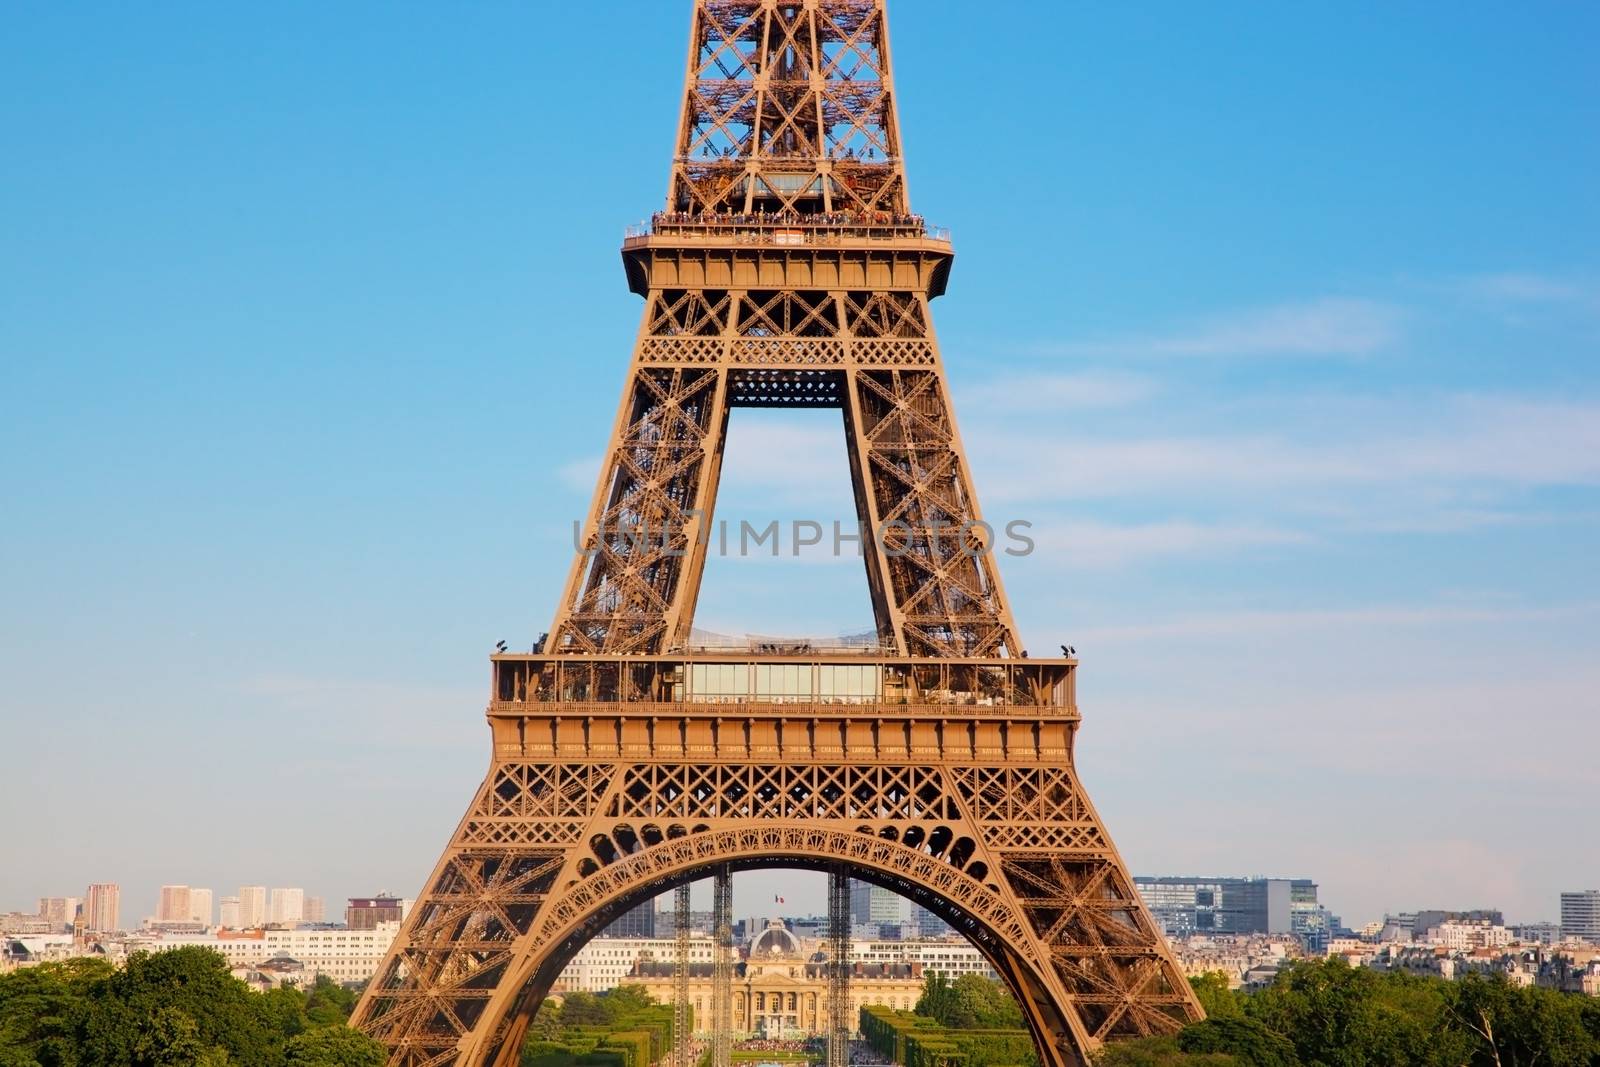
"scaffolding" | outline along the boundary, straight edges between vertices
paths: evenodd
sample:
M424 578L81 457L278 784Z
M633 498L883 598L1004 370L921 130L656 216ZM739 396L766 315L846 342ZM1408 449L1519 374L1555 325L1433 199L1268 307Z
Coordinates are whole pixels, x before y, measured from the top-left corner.
M675 917L674 924L675 946L674 969L674 1044L673 1067L694 1067L692 1048L692 1016L690 1004L690 936L691 930L690 885L686 883L677 888L675 895Z
M733 970L732 903L731 868L725 865L716 869L714 879L713 923L714 933L714 961L712 1003L712 1067L731 1067L733 1036L732 1000Z
M850 1067L850 1042L854 1027L850 1011L850 881L846 868L841 866L830 871L828 901L828 937L829 941L827 1067Z

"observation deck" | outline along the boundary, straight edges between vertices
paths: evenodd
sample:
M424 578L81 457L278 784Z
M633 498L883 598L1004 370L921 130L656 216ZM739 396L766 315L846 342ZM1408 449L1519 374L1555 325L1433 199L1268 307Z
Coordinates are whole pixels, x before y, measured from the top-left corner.
M773 758L912 761L981 760L1029 762L1067 758L1077 721L1075 659L911 658L842 649L800 649L786 653L744 653L709 650L637 656L505 654L492 657L494 679L488 714L501 756L597 760L624 758L688 758L715 762Z
M949 229L929 225L921 216L881 212L706 214L660 212L647 222L626 228L622 253L631 291L646 296L653 282L668 288L739 286L818 288L908 288L925 290L931 300L944 294L954 257Z
M764 245L790 247L855 245L860 242L925 244L932 250L952 250L950 229L930 225L921 216L884 213L845 212L826 214L765 213L715 215L659 212L650 221L625 228L624 249L646 248L654 241L675 244L689 242L722 245Z

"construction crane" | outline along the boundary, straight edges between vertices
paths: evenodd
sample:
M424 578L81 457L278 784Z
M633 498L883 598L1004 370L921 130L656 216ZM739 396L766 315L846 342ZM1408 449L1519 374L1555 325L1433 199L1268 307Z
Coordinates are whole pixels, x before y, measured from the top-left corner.
M850 880L845 868L838 867L829 871L828 919L829 960L828 965L828 1012L827 1067L850 1067L850 1041L854 1028L850 1010L849 978L850 974Z
M731 1067L733 1036L732 1000L733 970L732 905L731 868L725 865L717 868L714 877L713 926L714 932L714 957L712 1003L712 1046L713 1052L712 1067Z

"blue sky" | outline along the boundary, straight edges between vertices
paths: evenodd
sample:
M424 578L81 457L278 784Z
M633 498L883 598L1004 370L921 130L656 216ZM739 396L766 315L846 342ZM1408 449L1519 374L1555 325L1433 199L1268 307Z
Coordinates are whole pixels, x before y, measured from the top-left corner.
M1004 570L1020 625L1035 648L1071 641L1083 655L1081 773L1136 871L1308 875L1349 921L1416 907L1502 906L1513 919L1552 918L1558 890L1600 885L1595 809L1600 790L1600 402L1599 11L1581 4L1017 4L991 39L967 3L901 0L893 9L898 83L915 208L955 232L958 266L935 316L986 512L1034 522L1041 550ZM0 42L0 463L0 672L0 910L117 879L130 921L150 913L161 882L299 884L330 897L419 886L484 770L486 653L498 638L522 645L547 628L612 417L639 311L618 269L620 231L660 205L676 113L688 4L632 0L599 21L591 4L23 5ZM731 432L724 514L833 518L852 509L837 419L738 411ZM871 619L855 563L717 560L709 570L700 623L724 631L846 632ZM819 907L817 887L790 875L740 880L741 913L781 885Z

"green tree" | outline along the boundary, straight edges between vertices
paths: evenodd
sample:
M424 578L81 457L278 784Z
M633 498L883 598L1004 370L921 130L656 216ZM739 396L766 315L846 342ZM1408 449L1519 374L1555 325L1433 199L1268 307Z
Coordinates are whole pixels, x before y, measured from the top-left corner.
M547 998L540 1004L529 1027L529 1040L536 1040L548 1042L553 1041L559 1036L562 1028L562 1008L555 1002Z
M1544 989L1515 987L1502 976L1468 975L1446 987L1447 1019L1452 1029L1465 1037L1472 1049L1471 1064L1492 1067L1584 1067L1600 1061L1600 1043L1585 1025L1585 1007L1579 998Z
M99 959L83 958L25 968L0 977L0 1067L52 1067L75 1064L77 1043L73 1028L78 1004L94 986L108 978L115 971L111 964Z
M610 1017L607 1021L614 1022L621 1018L632 1015L649 1007L656 1003L641 985L619 985L606 993L601 999Z
M342 1025L331 1025L311 1029L291 1039L287 1044L285 1060L286 1067L383 1067L387 1061L387 1051L383 1046L366 1035Z
M306 1011L306 996L297 989L285 986L267 990L256 997L255 1006L263 1022L271 1034L285 1041L308 1029L310 1024Z
M159 1008L134 1038L130 1063L143 1067L191 1067L206 1057L208 1062L226 1062L225 1052L218 1061L216 1055L217 1049L204 1043L200 1037L198 1025L191 1016L175 1008Z
M1020 1010L1007 990L999 982L974 974L963 974L951 982L943 974L930 974L925 979L924 989L914 1013L932 1018L949 1029L1021 1029L1024 1024Z
M1301 1062L1319 1067L1458 1067L1468 1059L1467 1042L1444 1026L1443 982L1349 966L1341 959L1291 964L1282 971L1271 986L1243 999L1244 1015L1292 1041Z
M346 1023L351 1015L357 1002L357 994L335 982L325 975L318 975L305 1000L305 1014L311 1026L328 1026Z
M914 1013L943 1022L952 1011L954 996L949 978L942 972L930 972L925 975L923 990L914 1008Z
M605 1025L609 1020L608 1015L600 997L585 991L576 991L566 995L561 1008L561 1021L564 1027Z
M1582 999L1581 1010L1582 1020L1586 1031L1596 1045L1600 1047L1600 998L1588 997Z
M1300 1067L1300 1061L1293 1043L1285 1037L1269 1029L1259 1021L1237 1014L1217 1016L1188 1026L1177 1036L1177 1048L1190 1054L1219 1053L1229 1055L1242 1067Z
M222 956L202 948L185 948L156 954L134 953L123 967L94 984L72 1009L77 1060L60 1060L64 1067L149 1067L182 1061L171 1057L190 1054L189 1065L219 1049L240 1067L278 1067L282 1062L281 1037L270 1028L259 997L231 975Z
M0 1067L42 1067L41 1063L32 1052L20 1046L7 1043L2 1035L0 1037Z
M1161 1037L1117 1042L1106 1046L1094 1061L1096 1067L1240 1067L1242 1062L1228 1055L1217 1053L1188 1053L1179 1049L1176 1038Z
M1189 982L1208 1018L1235 1017L1242 1014L1239 996L1231 989L1226 975L1221 972L1209 972L1202 975L1190 977Z

